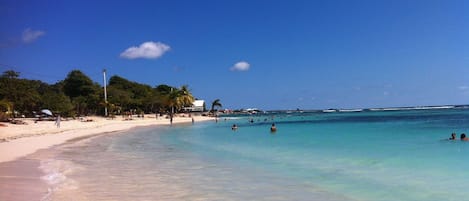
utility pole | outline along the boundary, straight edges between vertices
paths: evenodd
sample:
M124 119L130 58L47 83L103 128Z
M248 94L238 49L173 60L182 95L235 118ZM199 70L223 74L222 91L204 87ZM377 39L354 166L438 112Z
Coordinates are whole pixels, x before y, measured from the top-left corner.
M106 69L103 69L103 78L104 88L104 92L105 108L105 115L107 118L108 114L107 101L107 95L106 82L107 84L106 77Z
M172 106L171 109L170 121L170 125L172 126L173 120L174 110L174 106ZM172 95L173 91L173 89L171 86L171 96L173 96L173 93Z

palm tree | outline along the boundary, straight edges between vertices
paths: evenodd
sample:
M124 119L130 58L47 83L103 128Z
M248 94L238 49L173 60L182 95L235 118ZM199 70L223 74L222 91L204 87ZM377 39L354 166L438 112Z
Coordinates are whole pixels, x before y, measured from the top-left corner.
M170 109L170 122L172 123L174 111L175 108L177 112L183 108L183 107L192 105L194 100L193 96L190 92L187 85L183 85L180 89L175 88L171 88L171 91L166 95L165 100L166 104Z
M222 106L221 102L220 104L220 99L217 99L212 102L212 103L210 112L213 113L214 113L215 109L215 107L217 107L221 108Z
M190 92L187 85L183 85L179 91L179 95L178 99L179 107L178 109L181 109L182 107L191 106L193 103L195 99L191 93Z

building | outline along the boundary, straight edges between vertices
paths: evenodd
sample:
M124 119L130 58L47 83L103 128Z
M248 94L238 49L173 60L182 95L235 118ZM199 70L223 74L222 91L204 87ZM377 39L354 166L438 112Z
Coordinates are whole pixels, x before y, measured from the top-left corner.
M185 107L184 110L188 112L204 112L205 110L205 101L203 100L195 100L192 105L191 107Z

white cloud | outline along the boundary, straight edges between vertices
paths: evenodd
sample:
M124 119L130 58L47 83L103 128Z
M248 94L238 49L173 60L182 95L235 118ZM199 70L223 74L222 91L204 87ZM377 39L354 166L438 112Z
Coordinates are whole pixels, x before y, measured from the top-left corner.
M250 65L249 63L244 61L239 61L241 62L238 62L231 67L230 70L233 71L246 71L250 69Z
M22 41L25 43L29 43L33 42L39 38L40 37L46 34L44 33L46 32L39 30L32 30L31 28L27 28L27 29L23 31L22 37Z
M151 41L142 43L139 47L130 47L120 54L120 57L128 59L135 59L140 58L151 59L155 59L160 57L166 52L170 50L170 46L167 45L160 42L156 42Z
M464 91L465 90L469 90L469 86L460 86L458 87L459 89Z

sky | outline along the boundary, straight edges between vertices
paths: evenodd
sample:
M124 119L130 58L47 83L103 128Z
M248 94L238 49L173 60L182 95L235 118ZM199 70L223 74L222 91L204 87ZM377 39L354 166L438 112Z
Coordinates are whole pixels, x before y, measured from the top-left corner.
M378 0L278 1L257 0L141 1L81 1L56 0L34 1L0 0L0 71L13 70L20 72L20 77L40 80L52 84L64 79L71 70L79 69L96 82L103 84L102 70L106 69L108 78L113 75L118 75L127 79L152 86L163 84L178 86L187 84L196 98L210 102L219 98L224 108L238 109L245 108L257 108L266 110L283 109L369 108L380 107L469 104L469 2L452 0L396 0L382 1Z

